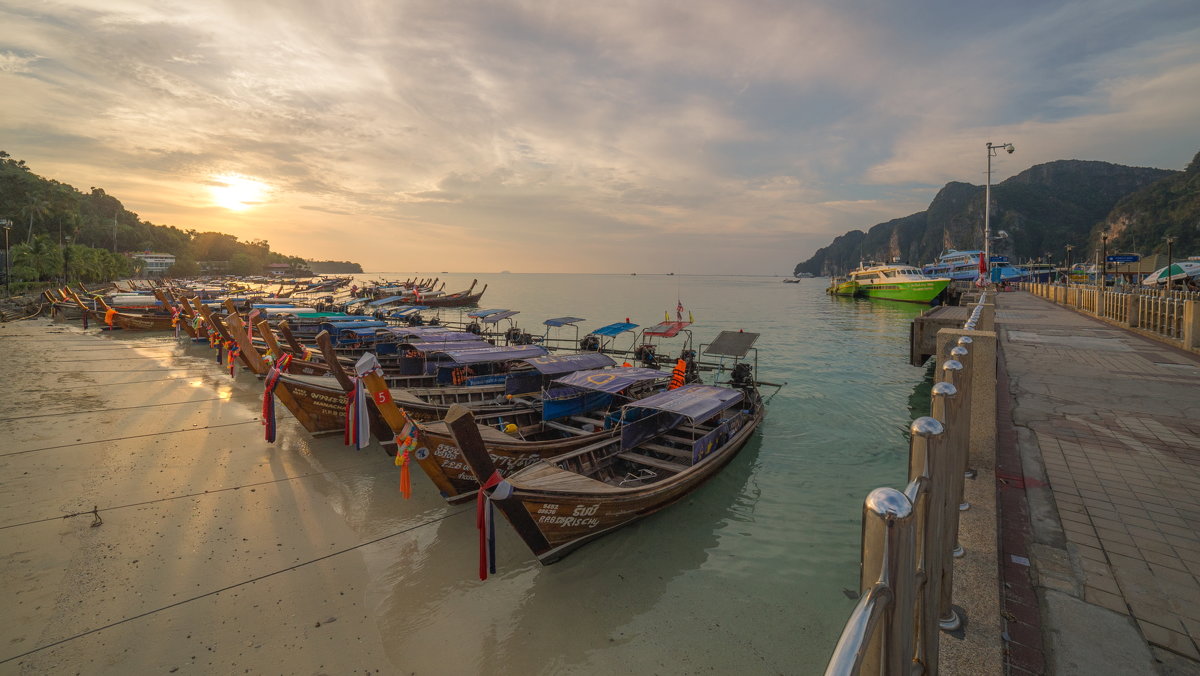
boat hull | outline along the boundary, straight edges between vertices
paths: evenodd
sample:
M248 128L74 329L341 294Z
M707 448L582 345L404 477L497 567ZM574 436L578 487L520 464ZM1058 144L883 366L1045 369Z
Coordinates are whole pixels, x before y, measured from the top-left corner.
M870 284L859 284L857 294L864 297L887 300L928 304L944 291L950 283L950 279L934 279L934 280L910 282Z
M520 473L508 478L514 489L508 498L492 499L542 564L553 563L586 543L672 505L696 489L727 465L745 445L762 420L762 410L760 406L751 419L717 452L669 479L642 487L620 488L594 482L605 488L595 491L541 490L522 487ZM534 471L537 466L526 469L525 474Z

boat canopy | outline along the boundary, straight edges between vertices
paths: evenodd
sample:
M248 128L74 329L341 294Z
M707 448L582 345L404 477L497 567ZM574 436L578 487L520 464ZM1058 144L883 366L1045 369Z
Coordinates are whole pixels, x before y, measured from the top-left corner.
M648 336L655 336L669 338L675 337L681 331L693 322L684 321L665 321L645 330L644 334Z
M705 420L741 401L744 396L740 390L729 388L695 383L662 392L626 405L626 409L637 408L655 410L684 416L694 421Z
M386 305L404 300L406 296L390 296L385 298L368 302L368 306L375 307Z
M594 335L606 337L614 337L624 332L637 328L637 324L626 322L617 322L592 331L589 335Z
M612 367L588 371L579 371L554 379L554 384L609 393L616 393L638 383L659 380L665 380L670 377L670 373L659 370L636 367Z
M496 347L491 344L479 339L475 341L459 340L442 341L435 338L416 342L404 342L405 347L412 349L425 356L438 352L479 350L484 350Z
M457 345L453 348L442 350L451 364L461 366L485 363L518 360L526 360L533 357L549 354L545 348L535 345L505 346L492 346L488 344L491 349L463 349Z
M487 317L493 314L509 311L506 309L496 309L484 309L472 311L466 314L468 317L479 318Z
M598 369L615 366L615 362L609 356L596 352L584 352L582 353L548 355L523 360L528 364L543 375L555 375L576 372L586 369Z
M571 317L564 317L548 319L543 322L545 326L554 327L560 327L577 323L583 321L587 321L583 318Z
M364 329L369 328L373 334L375 328L382 328L387 326L386 322L378 321L366 321L350 322L335 321L331 322L322 322L319 327L320 330L325 330L331 333L337 333L346 329Z
M761 334L739 331L722 331L713 342L704 349L703 353L707 355L725 356L738 358L745 357Z
M519 311L511 310L505 310L498 313L492 314L481 319L485 323L495 323L507 318L511 317L519 313Z
M347 307L359 304L370 302L372 299L368 297L363 297L361 298L357 298L349 301L344 304Z
M429 309L429 306L414 305L416 306L406 306L393 309L388 313L388 316L393 317L407 317L413 314Z
M479 335L467 332L452 330L439 326L431 327L390 327L386 330L398 339L409 341L418 340L424 342L462 342L466 341L483 342Z

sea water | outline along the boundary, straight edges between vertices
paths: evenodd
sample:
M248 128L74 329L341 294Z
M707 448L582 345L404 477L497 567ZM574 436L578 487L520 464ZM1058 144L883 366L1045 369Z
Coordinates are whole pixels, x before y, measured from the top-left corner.
M542 567L497 513L497 573L481 583L477 575L478 540L473 506L446 505L419 470L412 475L413 498L404 502L395 495L395 468L381 457L379 477L362 477L345 512L370 537L391 536L361 550L368 567L369 605L391 659L407 673L534 674L821 673L857 597L862 500L872 488L905 484L909 421L929 412L925 370L908 365L908 324L923 308L918 305L827 296L824 278L783 285L779 277L663 275L394 273L356 275L357 281L440 277L448 293L464 289L476 278L489 286L479 306L519 310L514 323L532 335L546 334L545 318L581 316L579 337L598 327L627 319L644 327L674 317L681 302L696 347L712 341L721 330L757 332L758 379L787 385L770 399L765 421L749 443L721 473L678 504L582 547L554 565ZM672 360L684 343L679 339L661 341ZM550 337L576 339L574 328L549 329ZM634 334L624 334L615 345L631 347ZM444 318L459 319L459 310L442 310Z

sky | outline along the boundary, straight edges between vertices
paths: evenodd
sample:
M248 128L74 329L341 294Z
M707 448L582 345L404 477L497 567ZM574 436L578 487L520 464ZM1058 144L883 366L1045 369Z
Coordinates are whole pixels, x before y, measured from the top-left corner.
M784 275L839 234L923 210L946 181L986 182L986 142L1015 144L1016 152L993 160L993 182L1055 159L1086 159L1181 170L1200 148L1200 7L1195 0L957 1L816 0L787 2L681 1L211 0L2 1L0 11L0 147L40 174L86 190L100 186L148 222L269 241L275 251L309 258L357 261L368 271L658 272Z

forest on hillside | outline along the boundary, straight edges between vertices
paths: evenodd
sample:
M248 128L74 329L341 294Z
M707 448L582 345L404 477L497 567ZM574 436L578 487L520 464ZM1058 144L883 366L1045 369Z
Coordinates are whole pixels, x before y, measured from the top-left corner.
M32 282L62 278L86 282L105 281L138 274L142 263L123 254L148 251L174 254L176 265L167 272L172 276L193 276L200 273L199 261L222 261L230 274L260 275L267 263L288 263L299 269L308 268L304 258L274 253L266 240L240 241L236 236L210 231L205 232L149 223L125 208L120 201L102 188L92 187L85 193L70 185L35 174L25 162L0 149L0 218L8 222L12 282Z

